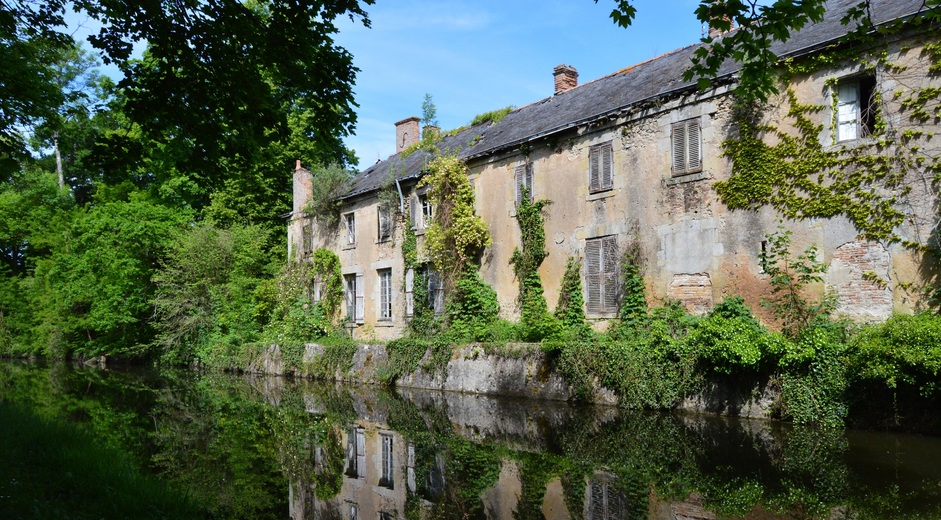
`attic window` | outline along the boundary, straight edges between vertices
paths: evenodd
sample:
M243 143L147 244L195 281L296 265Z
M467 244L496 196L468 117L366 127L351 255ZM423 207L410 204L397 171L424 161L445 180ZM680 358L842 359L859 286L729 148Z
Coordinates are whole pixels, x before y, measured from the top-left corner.
M877 107L875 103L875 78L872 74L840 81L837 85L836 104L837 141L840 142L869 137L874 132Z
M702 171L700 119L696 118L672 125L672 156L673 160L672 175L677 176Z

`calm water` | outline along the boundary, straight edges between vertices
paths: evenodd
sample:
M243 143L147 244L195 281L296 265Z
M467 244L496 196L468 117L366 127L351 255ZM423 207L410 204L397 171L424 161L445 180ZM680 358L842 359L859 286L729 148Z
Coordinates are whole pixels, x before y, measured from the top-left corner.
M444 518L707 519L733 517L755 519L816 518L840 519L941 518L941 438L853 431L837 432L701 416L625 412L612 409L406 390L395 393L368 387L315 384L286 379L168 371L162 373L0 363L0 400L28 404L39 414L80 422L110 445L132 454L139 467L174 482L213 505L214 516L226 518L330 518L343 519Z

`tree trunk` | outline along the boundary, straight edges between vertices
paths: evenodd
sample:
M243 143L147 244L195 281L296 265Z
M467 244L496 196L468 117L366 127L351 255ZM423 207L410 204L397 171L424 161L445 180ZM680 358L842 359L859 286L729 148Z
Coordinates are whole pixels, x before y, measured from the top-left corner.
M58 142L58 130L53 135L53 142L56 160L56 168L58 176L58 180L59 188L62 189L65 187L63 170L61 154Z

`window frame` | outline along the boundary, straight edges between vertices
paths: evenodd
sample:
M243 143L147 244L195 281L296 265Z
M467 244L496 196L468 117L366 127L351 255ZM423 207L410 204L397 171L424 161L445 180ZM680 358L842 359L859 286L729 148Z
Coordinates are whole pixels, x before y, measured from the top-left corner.
M835 91L833 93L835 100L833 121L835 125L834 139L836 143L844 143L872 137L875 132L876 117L878 109L875 105L877 86L877 77L873 74L863 74L840 79L834 86ZM843 100L847 98L845 94L850 92L851 88L855 99L848 102ZM852 114L846 108L851 106ZM852 127L852 135L848 134Z
M344 214L343 213L346 235L346 239L345 246L356 246L356 231L355 212L349 212Z
M585 254L585 295L586 313L594 315L604 315L618 312L620 290L619 269L619 256L617 240L617 234L586 239Z
M393 321L393 293L392 268L377 269L377 273L379 284L379 296L377 318L378 321Z
M384 432L380 434L380 474L379 485L389 489L394 489L394 444L393 434Z
M589 147L589 193L597 193L607 191L613 189L613 145L611 140L607 142L594 145Z
M344 289L346 304L346 317L347 321L360 324L364 322L364 306L363 281L364 279L363 274L351 273L344 275Z
M531 203L535 199L534 194L534 169L532 163L528 163L519 165L514 168L514 192L515 208L521 205L523 190L520 188L525 187L528 193L528 198Z
M377 242L385 242L392 239L393 231L393 222L392 211L387 208L383 208L382 205L377 205Z
M701 117L689 119L671 124L671 150L672 176L677 177L703 171L702 160L702 138Z

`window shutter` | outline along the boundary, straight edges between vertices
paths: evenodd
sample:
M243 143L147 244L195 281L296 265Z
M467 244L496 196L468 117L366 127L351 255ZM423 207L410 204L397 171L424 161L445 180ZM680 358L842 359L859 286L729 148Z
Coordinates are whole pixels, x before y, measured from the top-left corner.
M688 172L696 171L701 169L701 149L700 126L699 118L689 122L687 129L687 145L688 151L686 164L686 168Z
M586 261L587 310L591 313L597 313L601 312L602 288L600 283L602 243L600 239L586 240L586 252L585 250Z
M414 313L414 269L411 268L406 271L405 278L405 286L406 308L405 313L406 317L412 317Z
M357 274L355 280L355 320L361 323L364 319L364 274Z
M854 82L838 85L838 141L851 140L858 138L857 130L858 110L858 84Z
M603 183L600 163L602 163L602 150L597 147L591 147L589 154L590 186L590 191L598 191L602 189Z
M610 144L603 146L601 159L602 167L602 189L609 189L613 187L613 148Z
M618 304L619 291L618 282L618 252L616 236L612 235L604 238L602 242L603 255L602 259L604 276L603 299L604 312L612 312L616 311Z
M528 164L525 169L526 175L526 179L525 183L527 190L527 196L530 201L534 200L534 170L532 165Z
M366 460L365 437L365 432L361 429L357 429L356 434L358 477L364 479L366 476Z
M685 173L686 169L686 128L685 124L678 124L673 126L672 144L673 160L673 173L678 174Z
M520 205L523 192L523 186L525 182L526 178L526 165L522 166L517 166L514 171L514 175L515 179L514 181L515 191L515 206L517 207Z
M413 195L410 199L409 217L411 222L411 229L417 229L419 226L418 216L419 214L419 198Z

